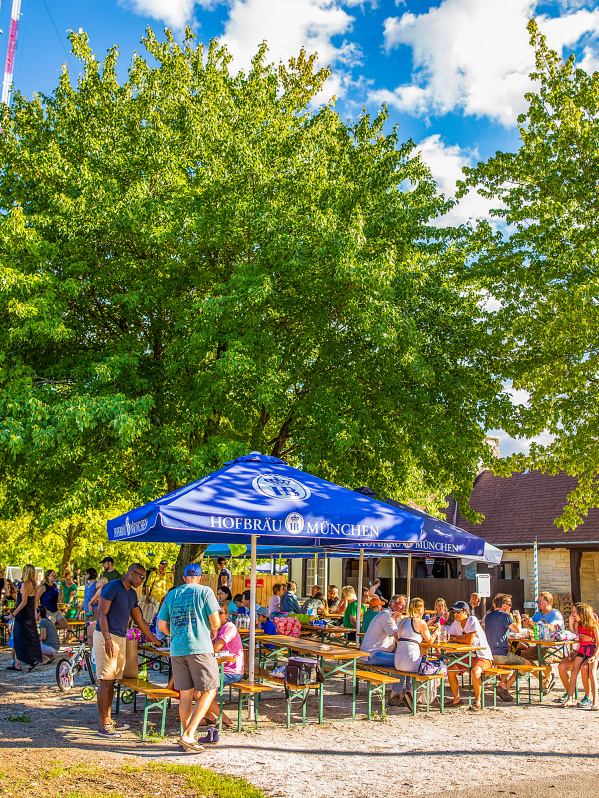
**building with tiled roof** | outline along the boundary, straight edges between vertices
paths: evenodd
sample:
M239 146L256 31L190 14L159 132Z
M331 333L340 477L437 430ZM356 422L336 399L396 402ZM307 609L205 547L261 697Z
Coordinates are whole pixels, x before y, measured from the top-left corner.
M531 601L534 597L533 559L532 550L536 538L539 549L539 574L540 588L577 600L586 601L596 608L599 604L599 509L592 509L583 523L572 531L564 532L554 522L562 514L569 494L576 488L577 480L563 473L554 476L535 471L516 473L508 477L500 477L485 469L480 473L475 481L470 503L472 509L486 517L482 524L471 524L464 518L455 502L450 501L446 511L448 520L467 531L482 537L490 543L504 550L502 565L497 567L497 578L522 578L525 582L525 597Z

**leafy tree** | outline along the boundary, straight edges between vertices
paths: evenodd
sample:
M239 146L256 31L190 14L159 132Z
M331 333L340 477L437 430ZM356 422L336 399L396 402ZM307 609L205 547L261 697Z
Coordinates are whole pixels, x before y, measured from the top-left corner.
M547 429L556 438L548 446L532 445L529 456L517 455L496 464L502 473L533 467L551 474L561 470L578 477L578 484L559 523L566 529L579 525L588 508L599 504L599 390L599 326L598 261L599 220L597 187L599 183L599 73L591 75L576 67L573 55L565 62L550 48L532 20L528 27L536 54L536 71L532 77L539 82L539 91L527 95L529 110L518 119L521 143L518 153L501 153L469 170L462 190L477 186L482 195L501 201L493 213L506 227L495 233L488 224L480 224L474 239L478 257L478 275L492 298L500 301L501 308L489 318L496 338L498 369L518 388L530 392L530 401L503 418L503 426L512 436L535 436Z
M247 74L229 72L230 55L213 41L206 50L189 39L179 48L168 31L163 43L149 30L144 42L153 64L136 54L122 86L116 78L116 47L101 65L92 54L85 33L70 36L84 69L74 88L66 70L52 96L16 97L10 110L2 109L0 196L0 459L4 516L34 515L42 525L88 512L138 504L193 480L252 448L271 453L349 487L367 483L379 491L430 502L452 490L467 499L480 457L488 457L482 432L496 412L500 383L489 374L481 348L484 336L477 313L478 288L465 281L460 241L429 224L448 208L413 146L384 131L386 113L344 124L330 104L314 112L308 106L328 77L302 52L286 66L269 66L262 46ZM198 548L184 552L187 560L202 556Z

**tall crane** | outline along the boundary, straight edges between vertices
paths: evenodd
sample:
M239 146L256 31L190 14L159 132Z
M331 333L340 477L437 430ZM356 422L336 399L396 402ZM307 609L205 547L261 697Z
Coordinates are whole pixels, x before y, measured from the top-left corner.
M11 88L13 80L14 60L16 48L21 6L21 0L13 0L6 62L1 102L10 105Z

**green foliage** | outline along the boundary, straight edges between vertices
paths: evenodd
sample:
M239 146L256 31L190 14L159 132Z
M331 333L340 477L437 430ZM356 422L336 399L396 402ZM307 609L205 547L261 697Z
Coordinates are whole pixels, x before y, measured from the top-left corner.
M502 426L512 435L525 437L537 435L547 428L556 439L548 446L532 445L529 457L518 455L496 464L502 474L533 467L552 474L561 470L578 477L578 484L559 523L565 529L577 527L588 508L599 504L599 391L598 237L597 186L599 182L599 73L589 75L575 66L574 55L565 62L549 48L533 20L528 26L536 53L536 71L533 76L540 83L538 92L527 95L529 110L519 118L521 146L517 153L500 153L468 172L462 189L477 185L482 195L502 201L493 214L507 225L505 232L493 232L488 224L479 225L472 242L477 255L476 273L492 298L501 301L501 309L489 317L489 335L495 339L497 369L519 389L530 391L530 405L516 408L502 418Z
M383 131L386 112L345 124L330 105L311 112L310 103L328 78L303 52L287 66L271 67L261 46L247 74L229 72L230 55L216 44L196 47L190 35L180 48L168 32L163 43L149 30L144 41L150 60L135 54L123 86L115 79L116 47L101 64L93 57L86 34L71 34L73 50L85 69L74 88L66 70L53 96L15 97L12 108L2 110L0 198L0 466L4 518L32 517L41 526L118 513L210 472L232 458L255 448L285 458L293 464L350 487L366 484L399 498L419 499L432 509L451 491L466 501L481 458L489 459L482 432L495 422L500 382L486 367L484 328L478 311L479 285L470 282L458 238L429 224L448 208L412 144Z

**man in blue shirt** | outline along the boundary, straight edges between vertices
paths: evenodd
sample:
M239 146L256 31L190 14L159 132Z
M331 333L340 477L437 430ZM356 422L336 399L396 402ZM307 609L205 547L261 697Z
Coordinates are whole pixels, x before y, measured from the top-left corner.
M288 582L286 591L282 594L280 602L280 611L283 612L300 614L300 606L295 594L297 586L295 582L291 581Z
M173 590L168 593L158 614L158 628L170 637L170 655L175 689L180 691L179 711L183 732L179 740L180 747L187 752L198 752L203 750L194 735L216 695L220 682L218 665L215 658L212 640L220 628L219 607L216 597L211 588L200 585L202 574L201 564L192 563L184 569L184 585ZM194 709L193 700L195 691L199 692Z
M230 571L226 567L226 558L223 556L219 556L217 559L217 566L219 570L217 580L217 587L224 586L231 589L232 581L232 577Z
M509 651L509 631L516 633L521 631L520 625L513 620L511 615L512 609L512 596L508 594L498 594L494 600L495 609L490 611L485 617L485 634L493 655L494 665L504 668L513 665L526 665L529 663L523 657ZM513 672L507 683L504 676L497 686L497 691L501 700L509 702L514 700L508 691L515 681L515 676Z
M110 581L101 590L98 607L98 618L93 636L93 648L96 664L96 674L99 684L97 696L100 724L98 735L115 739L121 736L120 731L129 728L127 724L111 722L111 709L115 680L121 678L125 667L127 626L131 617L147 639L157 644L157 639L144 621L137 599L136 589L141 587L146 575L145 567L138 563L130 565L124 577Z
M539 594L537 601L537 612L530 618L527 616L523 616L522 621L523 625L529 628L534 627L534 624L544 623L548 625L551 631L560 630L564 630L564 620L562 614L557 610L553 608L553 597L552 593L546 591ZM555 681L555 677L552 672L551 665L553 662L558 661L554 656L544 661L543 693L546 694L551 690ZM538 660L537 646L533 644L529 647L520 653L528 661L537 664Z

